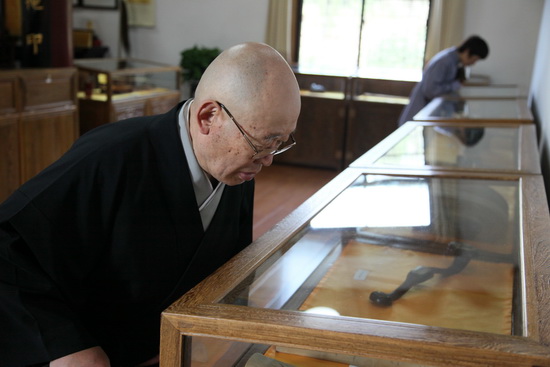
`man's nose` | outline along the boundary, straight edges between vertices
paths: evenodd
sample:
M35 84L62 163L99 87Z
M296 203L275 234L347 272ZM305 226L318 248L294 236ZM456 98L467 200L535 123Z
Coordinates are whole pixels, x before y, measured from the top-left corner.
M265 156L257 159L256 160L256 161L264 166L269 166L273 163L273 159L274 155L273 154L269 154Z

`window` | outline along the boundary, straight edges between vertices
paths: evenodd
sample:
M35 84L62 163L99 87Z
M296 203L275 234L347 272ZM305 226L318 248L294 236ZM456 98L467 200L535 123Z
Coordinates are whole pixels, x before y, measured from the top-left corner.
M430 0L302 0L299 39L298 61L301 71L305 72L309 70L329 74L364 77L369 78L417 81L421 78L426 39Z

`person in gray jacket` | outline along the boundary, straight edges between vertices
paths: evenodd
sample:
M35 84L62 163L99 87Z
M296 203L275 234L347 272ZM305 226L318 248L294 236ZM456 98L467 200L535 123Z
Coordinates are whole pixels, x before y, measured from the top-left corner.
M474 35L465 40L459 47L451 47L439 52L429 61L424 70L421 81L415 85L411 93L409 103L402 112L398 121L398 126L402 125L406 122L413 119L414 116L434 98L440 96L458 91L465 79L464 74L464 67L473 65L481 59L485 59L488 56L489 50L487 43L480 37Z

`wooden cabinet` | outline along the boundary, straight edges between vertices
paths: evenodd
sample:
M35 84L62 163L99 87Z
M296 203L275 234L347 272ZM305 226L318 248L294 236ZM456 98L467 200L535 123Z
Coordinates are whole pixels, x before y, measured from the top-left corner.
M20 90L19 85L19 80L17 72L0 72L0 113L3 117L5 114L14 113L20 111L21 98L19 95Z
M390 134L397 129L397 122L402 111L409 101L408 97L415 83L413 82L367 79L357 79L353 80L352 92L350 100L350 107L346 140L346 152L344 166L348 166L352 162L381 141Z
M274 158L276 163L286 163L313 167L340 170L343 164L344 143L348 110L347 91L349 85L347 77L342 77L307 74L296 74L301 93L301 110L296 131L294 135L298 144L290 150Z
M302 107L295 136L298 143L295 148L275 158L275 162L294 164L315 167L341 170L391 133L397 128L397 120L403 108L408 102L408 96L415 83L411 82L346 77L296 73L301 92Z
M76 68L60 68L58 69L36 69L14 70L0 73L0 155L0 201L4 200L20 185L25 182L60 157L72 144L79 135L78 118L76 99Z
M80 131L84 133L98 126L128 118L141 116L152 115L166 112L177 104L181 98L179 90L180 68L175 66L166 65L143 60L127 59L84 59L74 61L79 70L79 87L78 98L80 110Z
M346 136L346 151L345 164L346 166L378 143L394 131L397 127L397 122L403 107L399 99L387 96L386 101L378 101L367 97L356 99L351 103L348 125L348 133Z
M21 183L20 177L19 162L20 152L19 154L18 127L18 117L15 113L10 115L4 115L0 116L0 201L2 201L8 197Z
M343 99L343 94L334 96L335 98L320 97L302 91L302 107L296 131L294 135L298 144L286 152L274 158L275 162L289 163L306 166L338 170L342 168L343 149L347 110L346 103Z
M76 105L71 108L57 108L49 110L47 113L22 113L19 124L20 150L20 167L21 181L24 182L31 178L37 173L56 160L67 151L78 136L78 127L77 123L78 119Z
M76 95L76 70L73 68L65 69L36 69L23 71L19 74L22 103L22 111L29 111L44 110L54 108L74 107Z

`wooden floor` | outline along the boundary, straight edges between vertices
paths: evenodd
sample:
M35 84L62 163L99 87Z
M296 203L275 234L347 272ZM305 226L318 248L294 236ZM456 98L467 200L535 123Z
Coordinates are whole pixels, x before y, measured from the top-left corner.
M253 238L255 239L262 235L296 208L308 198L336 176L339 172L332 170L328 170L300 167L288 165L271 165L273 166L263 168L256 178L254 212Z

